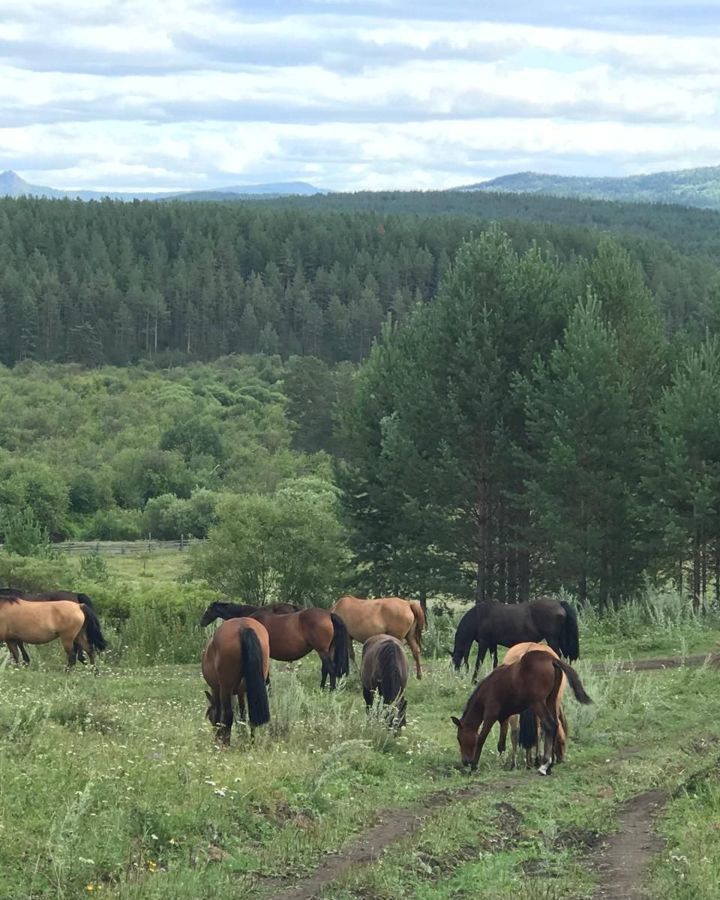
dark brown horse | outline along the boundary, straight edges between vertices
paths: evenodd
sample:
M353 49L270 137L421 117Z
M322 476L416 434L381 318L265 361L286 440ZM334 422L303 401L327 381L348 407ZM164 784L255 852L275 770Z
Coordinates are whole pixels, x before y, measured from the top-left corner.
M211 690L205 692L209 703L207 717L217 730L217 739L224 744L229 743L234 718L232 705L233 697L237 695L241 719L245 718L246 698L249 722L252 728L265 724L270 718L266 681L269 670L269 639L267 631L262 624L253 619L243 617L228 620L222 623L206 646L202 659L202 674Z
M261 606L257 606L217 601L208 605L200 621L200 626L205 627L218 618L226 620L241 617L248 617L257 612L267 612L285 614L300 611L301 607L288 603L274 603Z
M347 675L349 668L348 646L349 640L347 630L341 618L325 609L310 608L287 614L278 614L261 607L251 614L253 618L263 623L269 633L271 658L280 661L295 661L315 650L322 660L321 688L325 686L329 674L331 689L335 689L338 678Z
M22 642L37 644L47 643L57 638L61 638L67 657L67 665L70 669L76 662L78 647L83 649L94 666L96 650L105 650L106 644L97 617L93 609L85 604L69 600L29 600L21 597L4 595L0 597L0 641L6 642L16 664L18 660L16 647Z
M556 712L558 694L564 673L577 700L582 703L592 703L576 672L568 664L541 651L528 651L518 662L495 669L478 685L471 695L461 718L450 717L456 726L462 763L475 771L485 740L496 721L503 721L530 708L540 721L544 732L544 759L538 771L542 775L549 774L553 761L553 751L558 725Z
M498 645L509 647L522 642L540 642L544 639L558 655L573 661L579 658L579 637L576 613L569 603L548 598L542 598L525 603L507 604L491 601L477 603L463 615L456 632L454 648L451 655L456 671L463 663L467 665L473 642L477 640L478 650L473 677L475 681L487 650L492 651L494 668L498 666L497 649Z
M388 723L395 731L406 724L406 714L407 702L404 695L408 677L408 666L403 647L400 641L391 635L382 634L371 637L364 643L360 673L364 699L369 710L373 705L375 696L379 694L388 712Z
M1 588L0 597L13 597L34 602L43 601L69 601L86 605L89 609L95 610L90 598L85 594L59 590L39 593L28 592L13 588ZM18 664L18 651L22 657L24 665L29 665L30 659L25 648L23 641L10 641L6 643L15 663ZM78 643L75 647L76 657L81 663L85 664L85 653Z

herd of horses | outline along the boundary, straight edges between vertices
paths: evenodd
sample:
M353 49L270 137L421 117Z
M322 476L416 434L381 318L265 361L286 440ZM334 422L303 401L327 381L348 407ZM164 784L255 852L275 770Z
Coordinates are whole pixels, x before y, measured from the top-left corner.
M414 657L417 679L421 679L421 637L426 624L423 607L417 602L396 597L366 599L344 595L330 608L302 608L282 602L259 607L220 602L209 604L199 623L204 627L221 618L203 652L201 670L207 685L208 717L221 744L228 744L234 720L234 704L253 730L269 721L270 660L292 662L315 651L321 659L321 687L336 688L338 680L349 674L354 640L364 645L359 670L365 704L370 710L380 698L387 724L396 731L406 724L408 665L402 642L406 643ZM561 703L567 684L580 703L592 703L574 669L561 656L572 662L579 657L578 623L571 605L546 598L515 605L493 602L477 603L460 619L451 656L456 670L468 665L473 643L478 643L474 680L488 650L493 655L494 669L475 687L460 718L453 716L462 764L474 770L493 724L500 722L499 752L504 752L508 729L512 740L511 766L515 767L518 744L525 750L527 765L537 764L539 774L548 775L554 762L563 761L568 730ZM8 588L0 590L0 640L5 642L15 664L30 663L25 644L44 644L59 637L66 652L68 670L86 657L95 666L95 652L107 648L96 612L88 596L64 591L33 593ZM497 646L510 647L502 665L498 665Z

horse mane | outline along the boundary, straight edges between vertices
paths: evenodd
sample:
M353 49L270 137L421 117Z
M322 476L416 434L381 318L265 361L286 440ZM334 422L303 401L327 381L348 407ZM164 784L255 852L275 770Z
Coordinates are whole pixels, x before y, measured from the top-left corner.
M8 593L0 592L0 604L13 604L24 598L20 597L17 593Z

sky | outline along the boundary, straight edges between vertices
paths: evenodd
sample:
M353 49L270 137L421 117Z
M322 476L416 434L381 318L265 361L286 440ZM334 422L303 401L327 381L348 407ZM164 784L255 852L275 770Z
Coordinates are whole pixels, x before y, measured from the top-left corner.
M677 2L673 0L432 0L248 0L0 0L0 169L13 169L32 183L72 189L127 190L203 189L229 185L304 180L328 190L447 188L525 170L574 175L620 175L720 164L720 0Z

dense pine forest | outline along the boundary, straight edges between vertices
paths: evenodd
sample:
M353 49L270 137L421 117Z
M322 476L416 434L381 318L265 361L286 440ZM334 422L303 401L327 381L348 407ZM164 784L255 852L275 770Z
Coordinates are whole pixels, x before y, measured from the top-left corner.
M249 203L132 203L20 200L0 202L0 454L2 522L7 551L34 553L50 535L107 538L209 536L209 548L194 573L230 596L303 600L349 587L368 591L521 600L542 591L564 589L601 607L638 595L650 583L675 582L698 606L718 595L720 573L720 292L717 215L697 211L524 197L397 194L375 196L373 211L367 195Z
M516 217L503 225L519 251L536 243L582 274L577 260L593 255L602 229L612 228L636 258L671 330L688 329L699 334L713 316L720 254L720 216L672 207L617 205L546 198L504 198L450 194L372 195L380 211L362 211L369 197L320 198L288 204L89 203L25 199L0 201L0 361L10 366L23 359L120 365L153 358L161 364L213 359L230 353L312 355L330 362L365 359L386 318L402 323L416 305L432 299L461 242L496 218ZM331 209L346 202L355 207L345 212ZM463 216L427 214L438 209ZM404 214L416 207L423 216Z

